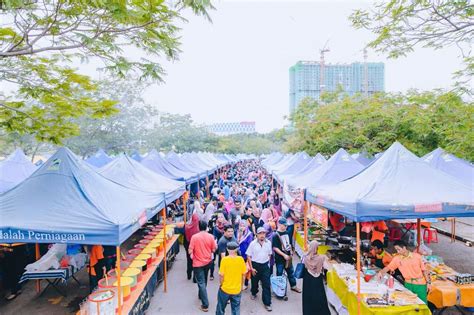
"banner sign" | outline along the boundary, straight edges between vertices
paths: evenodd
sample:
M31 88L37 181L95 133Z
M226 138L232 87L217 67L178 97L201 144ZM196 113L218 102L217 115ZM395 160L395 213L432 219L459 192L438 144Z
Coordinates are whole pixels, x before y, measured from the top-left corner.
M324 229L328 229L328 211L326 208L320 207L314 204L311 204L310 211L311 220L321 225Z

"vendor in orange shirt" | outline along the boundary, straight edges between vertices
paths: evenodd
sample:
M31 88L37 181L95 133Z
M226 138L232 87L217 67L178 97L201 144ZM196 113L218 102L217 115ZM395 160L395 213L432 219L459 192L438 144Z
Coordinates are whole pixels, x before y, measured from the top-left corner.
M329 220L333 229L334 232L341 233L342 231L345 227L344 217L341 215L337 213L331 213L329 217Z
M89 269L90 289L91 293L97 286L99 280L103 278L104 274L103 268L105 267L104 254L103 255L104 250L101 245L93 245L88 247L89 261Z
M398 268L405 280L404 286L409 290L416 294L423 302L427 303L427 294L430 289L431 285L429 274L426 269L420 254L408 251L406 242L399 240L394 242L394 246L398 254L394 256L391 262L376 275L380 279L388 270L393 271Z
M368 255L369 258L371 258L373 264L378 267L382 269L388 265L389 265L392 260L392 255L388 253L388 252L384 250L384 244L379 240L374 240L371 244L371 249Z

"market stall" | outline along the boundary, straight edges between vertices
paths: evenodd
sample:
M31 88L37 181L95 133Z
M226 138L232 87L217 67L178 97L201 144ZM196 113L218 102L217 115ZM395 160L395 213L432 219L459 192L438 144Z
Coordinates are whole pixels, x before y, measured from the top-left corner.
M363 246L360 235L361 231L361 223L397 219L417 219L418 243L420 244L420 218L463 217L474 216L474 195L471 187L465 185L452 176L433 168L398 143L394 143L384 154L357 175L337 184L311 188L306 191L306 200L320 208L327 209L355 223L355 244L350 240L349 248L354 246L356 267L355 273L344 282L353 294L350 284L355 280L355 287L356 307L353 307L353 300L344 298L340 301L351 314L364 314L372 312L378 312L377 308L383 307L388 313L400 312L391 308L391 299L396 305L398 299L409 300L407 293L400 297L400 293L392 288L382 295L380 291L374 293L366 290L375 286L364 286L362 275L367 276L368 269L362 270L361 250ZM339 272L336 277L333 273L331 285L337 296L347 291L337 278L342 278ZM458 291L461 295L461 300L467 301L466 306L473 307L470 303L468 298L462 299L462 292L470 293L470 284ZM434 289L427 299L436 305L435 298L440 295L439 290ZM306 219L310 206L306 205L304 214ZM415 303L417 309L424 309L423 305ZM440 280L434 273L430 274ZM387 280L385 285L390 287ZM433 283L436 288L436 279ZM369 304L368 295L371 299Z
M143 227L150 218L158 214L161 209L156 206L164 204L165 194L161 192L152 192L128 188L107 179L99 174L65 147L61 148L31 176L13 189L0 196L0 243L50 243L116 246L117 262L117 274L120 275L122 267L120 245L139 229ZM94 297L94 304L99 299L116 302L117 308L121 312L126 290L125 282L121 281L122 276L116 278L117 293L101 293ZM167 242L165 238L157 247L167 254ZM166 211L161 211L163 218L162 222L166 222ZM164 278L166 282L166 259L164 259ZM165 224L159 232L167 235Z

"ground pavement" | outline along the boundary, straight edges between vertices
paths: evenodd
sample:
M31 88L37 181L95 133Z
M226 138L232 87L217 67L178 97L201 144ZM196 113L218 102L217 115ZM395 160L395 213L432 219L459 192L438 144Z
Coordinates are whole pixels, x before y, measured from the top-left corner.
M216 309L218 285L219 281L217 277L217 268L215 272L216 278L212 281L208 281L208 295L210 303L209 312L205 313L199 310L200 302L197 296L197 285L192 282L192 280L187 280L186 273L186 259L183 247L181 250L171 270L168 274L168 293L163 293L163 282L159 287L151 301L150 307L146 313L147 315L156 314L178 314L182 315L199 314L215 314ZM298 315L302 314L302 296L288 289L288 301L278 300L272 296L272 312L267 312L264 308L261 298L261 289L255 301L251 300L250 288L243 292L241 302L241 314L263 314L294 315ZM226 314L231 314L230 304L226 309ZM298 287L302 287L301 280L298 280Z

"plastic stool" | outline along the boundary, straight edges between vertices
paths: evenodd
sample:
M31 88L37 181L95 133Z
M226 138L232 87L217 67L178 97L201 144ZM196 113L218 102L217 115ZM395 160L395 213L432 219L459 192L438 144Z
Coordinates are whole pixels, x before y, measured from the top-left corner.
M437 230L432 228L426 228L425 230L424 228L423 238L424 242L425 242L428 244L432 242L434 243L438 243L438 239Z
M392 241L401 240L402 236L402 233L400 229L398 228L391 228L389 231L389 241Z

